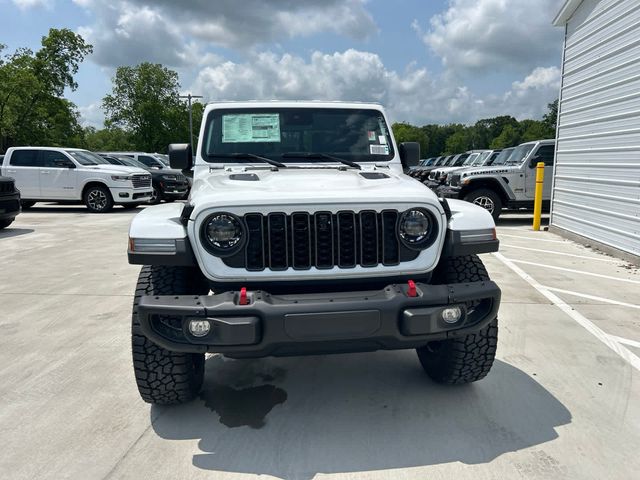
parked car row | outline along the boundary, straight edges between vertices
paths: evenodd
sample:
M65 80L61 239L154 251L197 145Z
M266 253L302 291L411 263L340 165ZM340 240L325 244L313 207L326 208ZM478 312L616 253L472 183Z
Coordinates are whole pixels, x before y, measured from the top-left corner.
M136 152L103 152L99 154L82 149L50 147L14 147L8 149L1 162L1 174L9 178L20 192L22 208L30 208L38 201L69 202L83 202L91 212L102 213L107 212L117 205L130 209L146 203L158 203L162 200L170 201L188 197L190 186L188 179L180 172L171 169L159 155Z
M439 157L432 159L425 159L421 166L409 172L411 176L421 181L437 193L440 197L462 199L486 208L496 220L504 209L533 209L535 190L536 164L542 161L545 165L545 180L543 188L543 210L548 209L550 203L555 147L555 140L540 140L524 143L518 146L499 150L491 150L471 151L459 154Z

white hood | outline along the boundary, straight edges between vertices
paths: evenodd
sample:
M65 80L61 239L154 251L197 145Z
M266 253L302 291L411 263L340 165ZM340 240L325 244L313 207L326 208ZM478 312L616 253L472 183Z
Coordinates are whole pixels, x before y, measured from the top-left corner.
M109 172L115 175L145 174L151 175L148 171L137 167L133 167L107 164L99 164L101 165L89 166L84 166L84 168L89 168L94 170L105 171Z
M374 203L382 207L387 203L428 203L440 206L437 197L426 186L408 176L390 169L363 170L349 169L345 170L312 168L282 168L277 171L251 169L215 170L203 169L196 173L191 194L192 201L198 208L251 205L262 206L268 205L329 204L347 205L357 203ZM255 175L258 180L246 180L232 179L234 175ZM384 178L365 178L369 174L386 176Z

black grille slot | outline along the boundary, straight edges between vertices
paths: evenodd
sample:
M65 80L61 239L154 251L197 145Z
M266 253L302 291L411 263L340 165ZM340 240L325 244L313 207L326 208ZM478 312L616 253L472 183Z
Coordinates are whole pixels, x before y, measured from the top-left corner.
M355 214L352 212L338 212L338 265L342 268L348 268L356 266L356 229Z
M309 269L311 266L311 228L310 215L307 213L294 213L292 216L292 258L293 268L300 269Z
M384 265L397 265L399 262L399 247L396 232L396 226L398 215L397 211L384 211L382 214L382 258L381 260Z
M315 238L316 256L316 267L320 269L325 268L332 268L334 264L333 256L334 246L333 224L334 224L332 213L327 212L319 212L314 215Z
M245 216L248 233L248 237L246 249L246 269L253 271L259 271L265 268L264 250L263 219L262 215L258 214L249 214Z
M14 186L14 182L10 181L3 181L5 182L0 182L0 194L10 194L15 192Z
M272 213L268 215L268 230L269 252L269 265L272 270L284 270L288 268L287 241L287 216L283 213Z
M370 211L360 212L360 264L363 266L376 266L378 263L378 217L376 212Z
M305 212L296 212L289 215L277 211L266 216L259 213L249 213L244 216L247 234L247 241L244 249L235 256L222 259L226 264L235 268L245 268L250 271L261 271L265 269L280 271L292 268L300 270L341 268L372 267L382 264L387 266L397 265L402 261L412 260L418 255L417 251L409 250L401 245L396 232L399 213L394 210L386 210L380 213L371 210L358 212L350 211L309 213Z

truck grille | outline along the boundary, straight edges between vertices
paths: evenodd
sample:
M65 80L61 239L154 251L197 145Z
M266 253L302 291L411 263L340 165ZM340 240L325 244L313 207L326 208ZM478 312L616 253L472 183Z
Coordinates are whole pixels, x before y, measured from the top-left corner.
M132 179L132 183L134 188L151 188L151 176L149 175L133 175Z
M14 181L7 180L9 181L4 181L0 182L0 195L12 194L15 193Z
M449 184L452 186L459 186L460 180L460 174L454 174L450 176L450 180Z
M307 270L313 267L320 269L340 268L373 267L382 264L386 266L398 264L402 261L416 259L418 252L405 248L399 241L395 231L399 213L394 210L386 210L381 212L363 211L318 212L314 214L301 212L288 215L284 213L271 213L267 215L256 213L246 214L244 218L248 233L248 239L244 249L239 255L222 259L228 266L243 267L250 271L260 271L266 269L277 271L289 269Z

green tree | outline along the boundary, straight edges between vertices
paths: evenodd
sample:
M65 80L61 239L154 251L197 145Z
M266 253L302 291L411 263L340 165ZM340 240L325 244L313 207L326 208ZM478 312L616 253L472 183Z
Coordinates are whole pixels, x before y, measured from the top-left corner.
M553 132L552 136L548 136L548 138L555 138L556 126L557 126L558 106L558 98L553 102L548 104L548 111L543 117L543 121L548 130Z
M180 86L177 73L159 64L143 63L134 67L128 66L118 67L113 82L112 93L105 96L103 102L106 118L105 125L109 128L120 128L129 134L132 141L138 149L151 152L164 152L168 144L174 142L188 142L189 131L187 106L179 97ZM199 125L202 114L202 107L197 102L194 106L194 130Z
M57 135L54 139L56 144L72 144L81 140L81 130L78 123L78 115L75 105L63 98L65 87L75 91L77 84L74 79L80 64L92 50L91 45L86 44L82 37L67 29L50 29L47 36L42 37L41 48L37 52L24 48L17 49L14 53L5 55L0 60L0 152L13 145L24 144L50 144L53 134ZM0 45L0 52L5 49L5 45Z
M549 138L554 138L555 134L544 121L532 120L524 120L520 122L521 142L526 142Z
M446 152L450 154L459 153L464 152L473 148L474 147L473 136L473 128L464 128L457 131L448 137L446 141Z
M499 136L498 136L490 143L490 148L497 149L506 148L517 145L521 142L521 135L518 129L511 125L506 125L503 129Z
M93 127L86 127L84 130L84 147L93 151L119 151L136 150L138 149L131 139L129 134L120 128L107 128L98 130Z
M417 127L404 122L400 123L394 123L392 126L393 133L397 143L408 142L416 142L420 143L421 151L421 156L424 157L428 150L429 144L429 139L424 130L418 127Z

